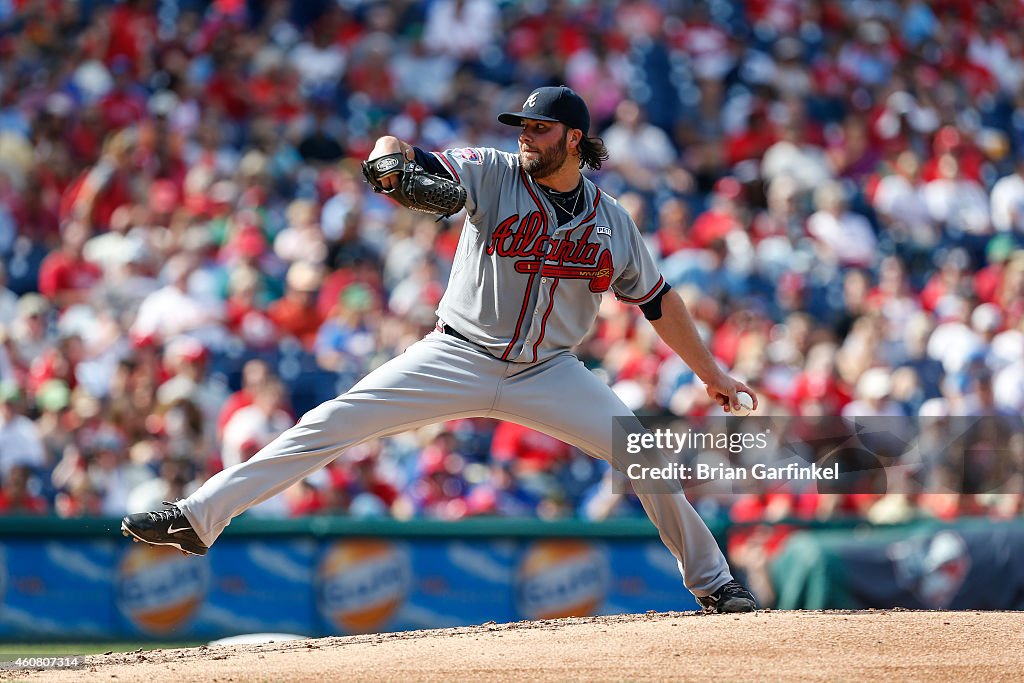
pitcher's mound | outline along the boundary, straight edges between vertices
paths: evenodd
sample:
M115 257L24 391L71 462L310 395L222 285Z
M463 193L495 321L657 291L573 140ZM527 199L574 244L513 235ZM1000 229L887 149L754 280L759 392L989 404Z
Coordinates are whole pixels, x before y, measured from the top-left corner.
M579 618L361 636L325 638L265 644L90 656L84 670L7 673L1 677L43 681L143 681L151 683L266 681L449 681L683 680L702 681L861 681L865 680L943 682L1018 680L1024 667L1024 616L1016 612L926 612L880 610L863 612L761 612L736 616L672 613Z

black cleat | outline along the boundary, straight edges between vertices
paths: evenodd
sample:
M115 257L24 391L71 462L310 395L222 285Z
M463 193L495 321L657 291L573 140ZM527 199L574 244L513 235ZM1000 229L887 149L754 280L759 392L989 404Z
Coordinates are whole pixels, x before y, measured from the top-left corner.
M753 595L741 584L735 580L731 580L712 594L707 596L696 598L705 612L728 613L754 612L757 606Z
M132 537L135 542L141 541L149 544L176 547L185 554L201 556L206 555L209 549L200 539L181 510L172 503L164 502L166 509L158 511L132 514L123 518L121 528L123 535Z

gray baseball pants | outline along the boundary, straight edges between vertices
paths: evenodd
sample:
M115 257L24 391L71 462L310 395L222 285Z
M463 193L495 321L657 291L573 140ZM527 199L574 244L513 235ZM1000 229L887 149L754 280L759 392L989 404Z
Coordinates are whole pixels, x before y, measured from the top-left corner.
M633 415L612 390L568 352L534 365L502 361L466 341L435 331L368 375L346 393L315 407L248 461L219 472L179 505L203 542L211 546L234 516L282 491L334 460L346 449L363 442L447 420L466 417L486 417L515 422L564 441L595 457L613 461L613 418ZM686 587L698 597L712 593L732 578L726 561L708 527L681 493L637 493L641 503L679 565ZM614 467L622 469L621 453Z

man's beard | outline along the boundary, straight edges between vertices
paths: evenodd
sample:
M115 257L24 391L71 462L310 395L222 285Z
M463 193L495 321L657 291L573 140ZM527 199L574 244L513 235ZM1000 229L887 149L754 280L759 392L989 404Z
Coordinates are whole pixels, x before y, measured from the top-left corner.
M529 159L524 158L523 153L520 151L520 159L523 169L534 178L545 178L558 171L568 157L567 142L568 130L564 130L561 140L549 149L540 152L535 158Z

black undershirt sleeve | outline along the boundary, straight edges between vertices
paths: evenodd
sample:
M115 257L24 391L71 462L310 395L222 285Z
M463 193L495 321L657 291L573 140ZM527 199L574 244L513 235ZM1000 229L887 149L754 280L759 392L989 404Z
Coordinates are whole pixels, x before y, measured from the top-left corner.
M420 166L428 173L455 180L444 164L434 154L425 151L417 147L413 147L415 155L414 160Z
M646 303L639 306L645 318L652 321L662 318L662 298L672 287L666 282L660 291L653 299Z

